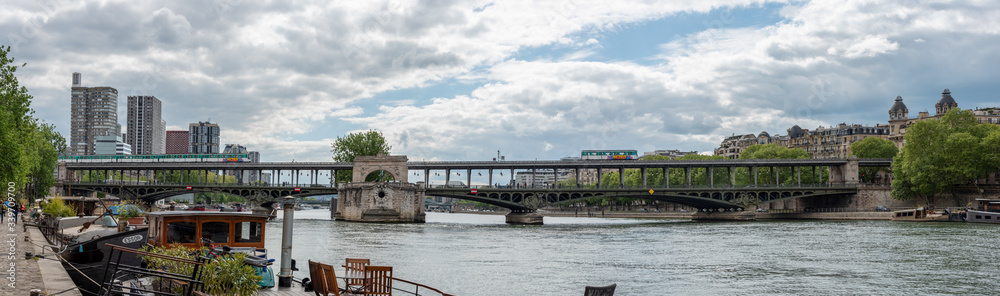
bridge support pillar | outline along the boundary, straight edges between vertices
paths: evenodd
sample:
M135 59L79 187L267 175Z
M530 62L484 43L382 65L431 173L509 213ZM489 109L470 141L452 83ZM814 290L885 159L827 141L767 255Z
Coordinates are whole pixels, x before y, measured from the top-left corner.
M526 210L524 211L512 211L506 215L506 223L509 224L534 225L543 225L543 216L539 214L532 210Z

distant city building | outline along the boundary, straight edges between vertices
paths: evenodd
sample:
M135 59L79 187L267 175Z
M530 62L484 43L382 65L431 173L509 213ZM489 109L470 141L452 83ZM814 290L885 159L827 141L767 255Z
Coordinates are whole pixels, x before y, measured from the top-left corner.
M188 153L189 146L189 131L166 131L166 135L165 154L184 154Z
M515 173L515 181L517 186L532 188L544 188L549 187L559 181L565 181L571 178L573 170L559 170L558 175L551 169L540 169L533 171L520 171Z
M140 155L164 154L166 145L165 134L165 122L161 117L161 101L153 96L128 96L127 125L127 137L125 137L126 142L133 146L134 154Z
M96 142L98 136L117 136L121 134L121 128L117 118L118 110L118 91L111 87L83 87L81 73L73 73L72 78L73 85L71 89L71 123L69 153L73 155L93 155Z
M942 93L941 97L935 105L935 115L931 116L928 112L918 112L917 117L909 118L909 110L903 102L902 96L897 96L894 103L889 110L889 118L890 134L888 138L896 144L899 149L905 144L904 138L907 128L916 122L931 119L936 119L941 117L948 111L952 109L959 109L957 103L951 94L950 90L946 88ZM993 107L994 108L978 108L972 112L979 123L994 124L1000 124L1000 108Z
M189 146L188 153L197 154L218 154L220 151L219 147L220 143L220 127L216 124L205 122L199 122L189 124Z
M132 146L124 142L120 136L98 136L95 141L94 154L97 155L132 155Z
M772 143L791 148L800 148L807 151L815 159L828 158L847 158L850 154L850 144L868 137L888 138L889 132L889 126L877 124L873 126L841 123L834 127L819 127L814 130L803 129L796 125L787 130L788 134L784 136L777 135L772 136L765 131L757 135L752 134L734 135L724 139L719 148L714 150L714 154L723 156L732 159L737 159L749 146L768 144Z
M642 156L655 156L653 155L662 156L666 156L672 159L682 157L686 155L695 154L699 153L696 151L683 152L677 149L673 149L671 150L657 150L650 152L644 152Z

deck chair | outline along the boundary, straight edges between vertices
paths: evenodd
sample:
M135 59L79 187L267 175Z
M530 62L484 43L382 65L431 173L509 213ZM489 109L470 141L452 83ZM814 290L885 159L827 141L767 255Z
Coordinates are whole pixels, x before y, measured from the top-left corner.
M344 267L349 270L351 269L363 272L365 267L370 265L370 259L354 258L346 258ZM346 279L345 281L346 289L354 291L359 291L364 284L364 279Z
M367 296L368 295L392 295L392 267L388 266L372 266L370 265L365 267L364 272L365 276L364 281L364 285L359 294Z
M596 286L585 286L585 296L613 296L614 292L616 288L616 284L610 284L612 285L600 287Z
M327 296L331 294L335 296L340 296L340 291L337 284L336 275L333 266L309 260L309 271L314 292L318 296Z

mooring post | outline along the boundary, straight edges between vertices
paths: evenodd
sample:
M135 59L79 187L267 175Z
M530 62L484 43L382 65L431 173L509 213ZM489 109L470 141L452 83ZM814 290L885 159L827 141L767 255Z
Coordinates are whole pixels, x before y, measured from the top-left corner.
M290 196L286 196L284 199L283 208L283 226L282 231L281 262L279 276L279 287L291 287L292 279L291 253L292 251L292 239L294 208L294 197Z

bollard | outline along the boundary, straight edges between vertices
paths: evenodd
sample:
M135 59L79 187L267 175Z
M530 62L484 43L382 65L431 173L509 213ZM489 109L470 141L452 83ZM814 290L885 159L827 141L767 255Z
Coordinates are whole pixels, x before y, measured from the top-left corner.
M281 254L280 257L281 261L278 287L291 287L292 277L291 255L292 251L292 238L294 210L294 197L290 196L286 196L283 205L283 220Z
M41 290L39 289L32 289L29 291L30 295L31 296L41 296Z
M32 252L26 252L25 255L25 259L31 259L33 256Z

